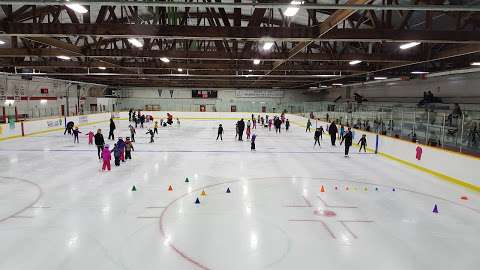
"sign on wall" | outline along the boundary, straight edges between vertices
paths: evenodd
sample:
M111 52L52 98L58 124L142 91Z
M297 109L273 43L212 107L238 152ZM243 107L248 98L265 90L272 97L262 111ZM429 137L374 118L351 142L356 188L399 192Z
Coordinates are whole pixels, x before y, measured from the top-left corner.
M58 119L56 120L51 120L47 121L47 124L48 128L57 127L63 126L62 125L62 119Z
M235 96L239 98L283 98L284 96L284 91L282 90L236 90L235 92Z

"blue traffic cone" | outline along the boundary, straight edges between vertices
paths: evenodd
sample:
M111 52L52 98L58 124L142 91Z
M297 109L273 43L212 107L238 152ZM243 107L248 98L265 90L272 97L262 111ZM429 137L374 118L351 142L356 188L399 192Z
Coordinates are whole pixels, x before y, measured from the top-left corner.
M435 213L439 213L438 210L438 208L436 204L435 204L432 212Z
M231 193L230 188L229 190L229 186L226 191L226 193Z
M200 201L198 197L195 202L195 204L200 204Z
M377 186L375 189L377 192L379 190Z
M396 191L394 187L392 190L392 191Z

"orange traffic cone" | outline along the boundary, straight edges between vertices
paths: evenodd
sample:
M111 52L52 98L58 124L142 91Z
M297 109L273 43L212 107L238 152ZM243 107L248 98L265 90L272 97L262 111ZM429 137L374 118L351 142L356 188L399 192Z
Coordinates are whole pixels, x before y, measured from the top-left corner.
M170 185L168 189L168 191L173 191L173 187Z

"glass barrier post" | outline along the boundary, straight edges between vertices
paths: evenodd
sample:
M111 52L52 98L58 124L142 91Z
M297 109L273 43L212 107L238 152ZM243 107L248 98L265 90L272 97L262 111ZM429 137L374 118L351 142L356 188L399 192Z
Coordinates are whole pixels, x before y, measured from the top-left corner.
M426 132L425 136L426 144L428 145L429 128L430 117L430 113L431 112L427 111L427 122L426 129L425 133Z
M442 148L444 148L445 140L445 127L446 121L445 112L443 115L442 131Z
M460 144L459 151L462 152L463 139L464 133L464 124L465 116L466 115L462 114L461 130L460 140Z

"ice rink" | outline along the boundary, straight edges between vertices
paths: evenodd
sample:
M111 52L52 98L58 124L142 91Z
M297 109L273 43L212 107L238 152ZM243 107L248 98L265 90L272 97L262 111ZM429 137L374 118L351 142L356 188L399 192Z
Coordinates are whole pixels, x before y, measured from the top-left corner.
M313 133L306 133L303 127L293 124L290 131L279 134L264 128L257 128L257 152L251 152L249 141L236 142L234 120L184 120L180 125L161 129L151 145L146 130L138 128L133 159L107 172L101 172L95 146L88 145L86 133L101 126L105 139L108 135L108 124L82 127L80 144L73 144L73 138L60 131L0 142L0 269L30 270L47 269L142 269L239 269L393 269L403 270L414 269L449 269L475 270L480 268L480 195L372 153L358 154L358 148L353 148L351 158L343 158L343 146L329 147L329 138L324 136L321 148L313 148ZM118 121L116 134L126 138L128 121ZM224 141L215 141L218 123L225 126ZM440 213L431 213L435 203ZM467 196L470 200L460 200L460 196ZM200 204L194 203L198 196Z

